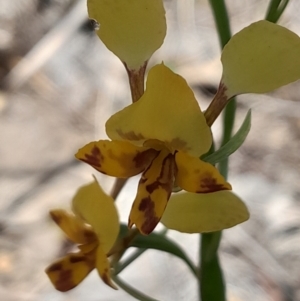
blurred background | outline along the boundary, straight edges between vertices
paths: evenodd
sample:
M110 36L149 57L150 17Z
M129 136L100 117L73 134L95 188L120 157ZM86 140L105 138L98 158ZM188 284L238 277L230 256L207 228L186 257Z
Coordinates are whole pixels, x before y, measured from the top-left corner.
M67 293L56 292L44 273L45 267L65 252L65 241L61 231L48 219L49 208L69 208L70 200L78 187L92 180L92 174L96 174L105 190L109 193L114 179L102 176L90 167L74 160L74 153L87 142L105 138L104 123L110 115L130 103L130 95L126 72L119 60L105 48L94 32L94 24L87 19L86 0L0 0L0 219L0 295L2 301L69 301L134 300L121 290L116 292L105 286L94 272L78 287ZM235 192L245 200L251 213L251 219L242 225L224 231L220 254L227 283L228 301L300 301L300 82L289 85L267 95L246 95L238 98L237 129L248 111L252 108L252 129L244 145L230 158L230 181ZM207 0L166 1L168 32L164 44L151 59L149 66L163 61L176 72L184 76L192 87L203 110L207 107L218 85L221 76L220 49L211 11ZM121 273L121 277L135 287L159 300L197 300L197 284L187 267L178 259L167 254L149 250ZM233 34L253 22L264 18L270 0L227 0ZM300 1L291 0L279 23L300 35ZM138 181L133 177L117 199L122 221L126 222ZM197 259L198 235L184 235L170 230L168 235L181 245L196 263ZM220 139L220 119L213 128L216 139Z

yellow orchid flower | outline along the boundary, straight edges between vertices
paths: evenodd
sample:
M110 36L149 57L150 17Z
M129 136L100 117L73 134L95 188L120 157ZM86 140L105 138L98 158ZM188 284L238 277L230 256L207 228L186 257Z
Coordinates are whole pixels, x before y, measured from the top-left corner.
M92 142L80 149L76 155L78 159L89 164L102 173L119 178L127 178L143 172L129 218L129 228L135 224L142 234L147 234L151 233L162 217L173 188L177 184L183 189L191 192L204 193L231 189L230 184L226 182L215 167L208 163L202 161L198 158L208 151L212 143L212 138L210 129L207 125L203 114L192 91L182 77L174 73L162 63L152 68L149 72L146 89L140 100L130 105L114 115L106 122L106 133L113 141L103 140Z
M64 210L52 210L50 214L53 220L62 230L71 241L78 245L79 252L69 254L48 266L45 271L53 284L57 290L65 292L75 287L95 268L96 268L103 282L115 289L117 288L110 279L110 264L107 258L107 254L111 249L117 238L119 231L119 224L117 211L112 198L105 194L96 180L92 183L82 187L78 190L72 201L73 207L73 213L69 213Z

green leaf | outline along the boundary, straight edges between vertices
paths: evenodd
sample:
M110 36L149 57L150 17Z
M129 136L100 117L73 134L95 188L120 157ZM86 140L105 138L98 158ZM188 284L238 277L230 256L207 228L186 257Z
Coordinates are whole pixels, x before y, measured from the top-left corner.
M181 248L181 247L171 240L163 235L154 232L147 236L138 234L130 244L130 246L143 249L153 249L163 251L173 255L183 260L196 276L196 270L194 265L185 253ZM120 229L120 237L125 237L129 231L127 225L121 224Z
M223 71L222 82L227 89L226 94L228 98L232 97L239 94L250 93L265 93L297 80L300 78L300 39L298 35L283 27L264 20L252 24L234 35L224 48L222 54L221 60L223 65Z
M234 136L225 144L218 150L213 153L209 155L203 156L201 159L214 165L215 164L227 158L239 148L241 147L241 146L244 142L250 130L251 126L251 110L249 110L240 128Z
M142 301L160 301L158 300L148 296L141 292L136 289L125 282L119 277L115 275L115 276L112 277L115 283L120 287L126 292L130 295L134 297L136 299Z

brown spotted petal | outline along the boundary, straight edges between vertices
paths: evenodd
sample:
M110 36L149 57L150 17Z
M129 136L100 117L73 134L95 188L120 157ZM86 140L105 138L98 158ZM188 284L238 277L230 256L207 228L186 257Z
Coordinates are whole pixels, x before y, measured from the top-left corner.
M78 244L86 244L92 242L97 241L97 237L91 227L84 223L83 221L73 214L61 209L50 210L50 215L54 222L57 224L70 240Z
M207 193L214 192L222 190L231 190L231 185L228 183L214 166L201 160L196 157L191 156L186 153L180 151L176 153L175 158L178 171L176 178L176 183L182 188L187 191L197 193Z
M138 191L132 207L129 219L129 227L131 227L135 224L142 234L146 235L152 232L160 220L170 197L173 185L176 167L175 164L174 156L166 150L162 150L158 156L154 159L152 163L143 174L138 187Z
M110 264L104 251L101 247L99 247L97 248L96 259L96 267L99 275L105 284L113 288L114 289L118 289L112 281L111 279L110 272Z
M101 140L97 142L92 142L86 145L77 152L76 158L90 165L102 173L112 176L122 178L128 178L142 172L150 163L157 154L157 151L148 148L135 146L129 142L125 141L115 141Z
M48 267L47 267L45 271L49 278L52 283L57 290L64 292L69 290L75 287L82 282L85 277L95 268L95 253L88 256L80 252L79 253L69 254L63 258L55 262Z

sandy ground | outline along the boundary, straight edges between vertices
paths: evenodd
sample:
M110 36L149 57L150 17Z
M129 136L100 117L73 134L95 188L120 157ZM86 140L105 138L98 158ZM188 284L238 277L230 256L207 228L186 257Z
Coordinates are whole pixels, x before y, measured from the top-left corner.
M105 48L88 27L84 1L59 0L47 1L15 1L0 0L0 78L2 88L0 92L0 184L0 293L2 301L67 301L134 300L121 290L116 292L102 284L94 272L77 288L68 293L55 292L44 273L44 268L58 256L64 243L63 236L48 218L49 208L68 208L69 202L77 187L91 181L92 168L76 161L73 156L77 149L91 140L105 138L104 125L108 116L131 102L125 70L119 61ZM224 231L220 254L226 277L228 301L283 301L300 300L300 137L300 115L299 96L300 86L298 82L267 95L247 95L239 98L236 128L241 122L250 107L253 113L252 128L245 144L230 159L230 180L236 193L243 197L251 212L251 219L243 225ZM212 96L202 91L208 86L217 86L221 73L220 52L212 16L207 1L166 1L168 32L164 45L152 58L151 65L163 61L186 78L194 90L202 109L206 108ZM132 285L160 300L197 300L197 284L184 264L176 258L154 251L147 251L120 275ZM231 17L233 32L263 17L268 1L232 1L227 1ZM287 10L280 23L300 34L300 2L291 0ZM168 234L181 245L196 263L197 257L198 235L185 235L172 231ZM132 178L117 200L122 220L126 221L137 182ZM96 173L106 191L110 190L113 179ZM220 138L220 120L214 127L215 138Z

